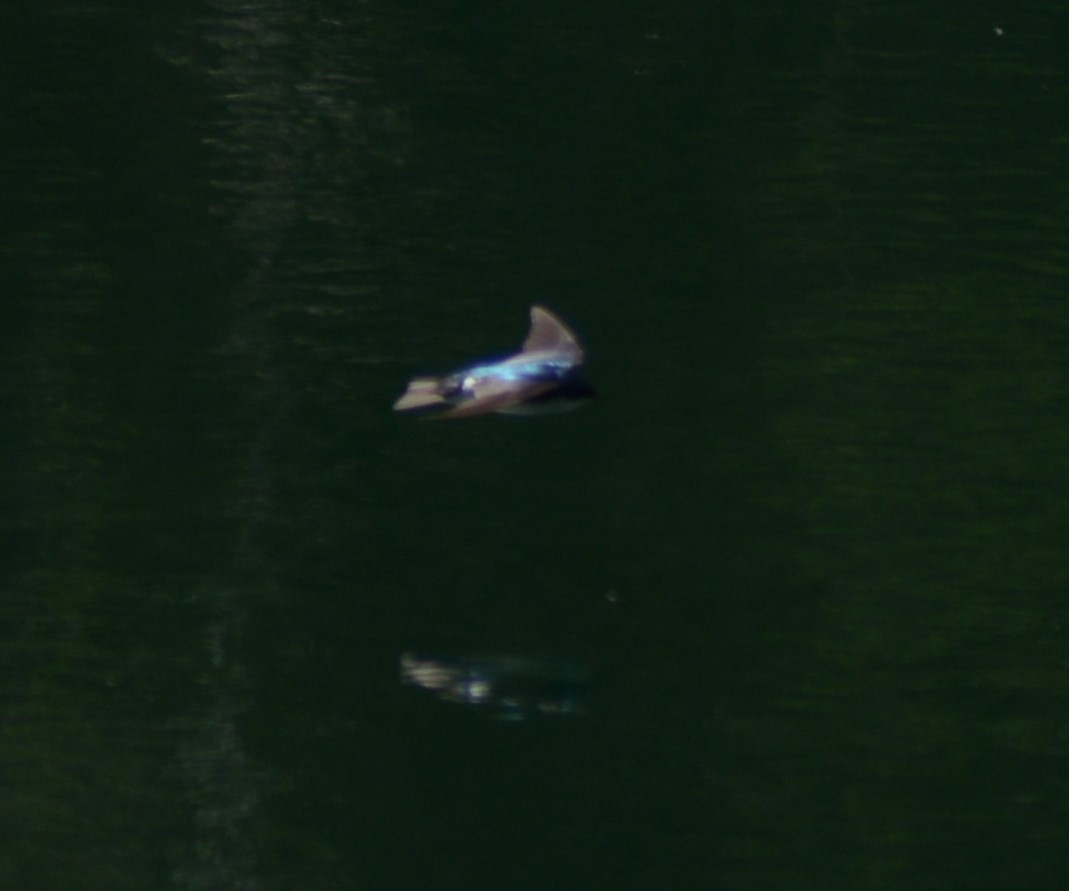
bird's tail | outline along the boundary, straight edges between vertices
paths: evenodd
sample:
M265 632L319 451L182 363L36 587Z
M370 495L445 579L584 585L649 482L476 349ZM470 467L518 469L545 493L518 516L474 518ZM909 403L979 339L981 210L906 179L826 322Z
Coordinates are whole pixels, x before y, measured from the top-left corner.
M401 411L422 408L443 403L445 399L441 392L441 379L433 377L417 377L410 381L406 390L393 405L394 410Z

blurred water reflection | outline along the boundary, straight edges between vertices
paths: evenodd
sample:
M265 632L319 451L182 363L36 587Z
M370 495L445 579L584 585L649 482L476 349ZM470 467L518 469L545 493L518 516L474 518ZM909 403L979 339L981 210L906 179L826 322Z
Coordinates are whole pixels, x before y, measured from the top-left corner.
M521 720L537 717L575 717L586 713L590 679L587 669L568 661L514 656L478 656L448 659L425 657L407 651L399 656L401 682L433 693L440 700L474 708L502 719Z

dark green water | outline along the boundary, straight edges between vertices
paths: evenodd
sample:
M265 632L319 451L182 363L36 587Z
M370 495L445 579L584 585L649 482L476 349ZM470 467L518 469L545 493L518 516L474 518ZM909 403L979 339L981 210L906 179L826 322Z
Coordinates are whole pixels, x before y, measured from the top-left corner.
M0 308L2 467L0 642L0 888L36 889L1063 888L1069 875L1069 511L1067 147L1069 6L1062 2L946 9L916 2L775 3L732 9L687 2L512 5L247 2L84 4L46 0L10 19L2 73ZM518 347L532 302L549 304L584 335L599 401L576 415L421 424L389 411L406 378ZM400 685L397 660L410 651L573 664L590 676L586 714L517 722Z

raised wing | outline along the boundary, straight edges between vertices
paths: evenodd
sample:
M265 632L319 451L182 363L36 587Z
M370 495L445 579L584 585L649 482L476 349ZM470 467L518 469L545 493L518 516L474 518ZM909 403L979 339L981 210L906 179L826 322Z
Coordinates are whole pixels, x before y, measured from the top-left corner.
M544 307L536 305L531 307L531 328L522 348L523 353L542 352L550 351L564 353L577 363L583 359L583 350L575 334L556 316Z

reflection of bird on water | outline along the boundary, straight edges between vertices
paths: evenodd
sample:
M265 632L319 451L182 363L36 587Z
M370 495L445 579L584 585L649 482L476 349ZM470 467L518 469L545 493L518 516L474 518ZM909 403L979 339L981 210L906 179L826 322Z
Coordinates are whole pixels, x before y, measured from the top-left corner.
M400 655L400 676L403 683L431 691L441 700L486 710L501 718L521 719L537 716L570 716L585 714L589 680L588 673L584 668L569 662L511 656L477 657L452 660L424 657L407 652Z

